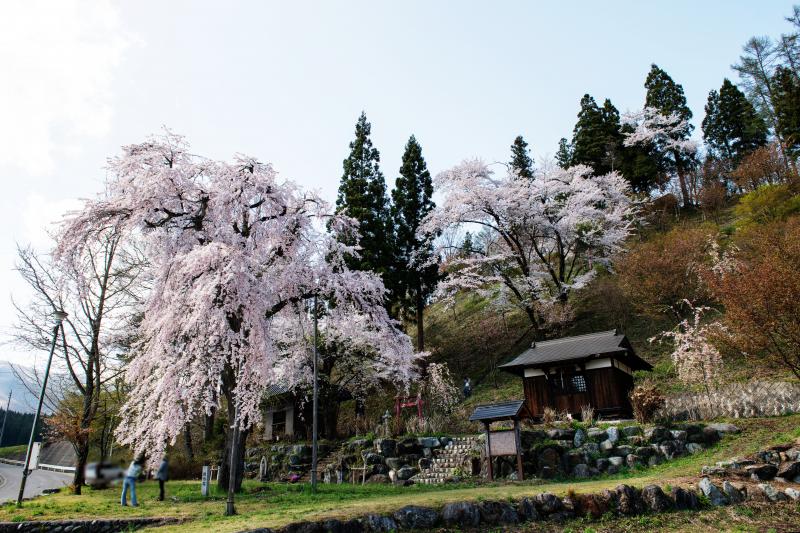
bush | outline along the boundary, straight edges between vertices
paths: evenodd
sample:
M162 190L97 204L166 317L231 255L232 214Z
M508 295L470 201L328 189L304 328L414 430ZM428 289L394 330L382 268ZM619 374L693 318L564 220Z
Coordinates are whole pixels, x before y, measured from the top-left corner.
M660 408L664 406L665 400L663 396L654 384L643 384L635 386L630 395L630 398L636 420L640 423L644 423L651 422Z
M800 195L795 194L789 184L767 184L759 187L755 190L743 196L735 208L736 215L740 218L740 225L757 224L762 224L785 219L791 215L800 213Z

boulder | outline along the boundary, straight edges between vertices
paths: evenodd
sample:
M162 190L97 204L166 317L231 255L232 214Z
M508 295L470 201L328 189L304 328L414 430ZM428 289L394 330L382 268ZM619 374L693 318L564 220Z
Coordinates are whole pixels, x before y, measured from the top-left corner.
M595 519L599 518L606 514L610 509L603 496L594 494L588 494L584 495L577 495L575 502L575 514L579 516L590 516Z
M646 508L650 511L656 513L660 513L670 509L673 507L673 503L658 485L651 484L644 487L641 492L641 498Z
M795 501L800 500L800 490L794 489L796 488L789 487L784 490L784 492L788 498Z
M663 441L658 447L659 452L665 459L670 460L675 456L676 448L672 442L668 441Z
M604 471L609 467L610 463L609 459L604 458L600 458L596 460L596 468L600 471Z
M393 518L400 527L404 529L422 529L424 530L431 529L435 526L438 519L438 513L433 509L419 506L409 505L398 510L393 514Z
M725 480L722 485L722 490L727 497L731 504L736 504L742 502L745 498L745 494L731 483L729 481Z
M759 465L754 465L746 466L744 470L754 481L766 481L771 480L776 476L778 469L775 465L767 464L763 464Z
M685 441L687 440L688 435L686 431L684 430L671 430L670 433L672 434L672 438L676 440Z
M421 455L422 449L418 442L416 438L406 438L399 441L396 446L398 456L415 454L413 455Z
M622 446L617 446L614 451L615 451L615 454L621 456L625 456L634 452L634 448L632 446L624 445L620 445Z
M608 475L612 475L617 473L619 472L621 467L611 464L607 467L606 472Z
M438 438L434 437L420 437L416 440L420 446L424 448L438 448L442 446Z
M362 452L362 456L366 464L369 465L384 464L384 456L373 452Z
M609 463L613 466L619 467L623 465L624 461L624 458L620 456L609 456L608 459Z
M587 432L588 438L599 441L606 440L607 436L606 430L599 428L588 428Z
M647 459L647 465L652 467L663 463L665 460L664 458L658 455L653 455L648 458Z
M477 503L483 523L489 525L514 524L520 522L518 514L514 507L509 502L487 500Z
M527 497L523 497L517 504L517 513L519 518L523 521L534 521L539 519L539 515L534 502L531 498Z
M619 430L616 426L612 426L606 429L607 439L613 443L618 442L620 438L620 434Z
M577 448L581 447L587 440L587 434L581 429L577 429L573 438L573 447Z
M392 532L397 531L398 527L397 524L393 518L386 516L370 514L365 516L361 520L365 530L369 532Z
M323 525L316 522L302 521L289 524L285 526L281 529L281 533L324 533ZM55 529L50 531L56 531Z
M702 438L697 442L702 442L708 445L712 445L720 440L720 433L716 430L710 427L705 427L702 431Z
M544 478L549 473L550 477L555 475L561 470L561 455L558 450L552 447L548 447L538 452L537 461L539 476Z
M800 461L791 461L793 462L786 463L779 469L776 475L784 479L788 480L792 480L800 474Z
M655 426L645 430L644 434L647 439L650 443L658 443L662 441L672 439L672 436L670 432L667 428L660 426Z
M389 476L384 474L374 474L368 478L367 477L366 483L387 483L391 481ZM392 471L391 470L390 475Z
M621 429L622 433L627 437L642 435L642 430L640 426L626 426Z
M728 505L728 498L720 491L718 487L713 484L708 477L703 477L698 484L698 488L708 499L712 506Z
M585 454L581 451L577 450L570 450L564 454L564 460L566 465L571 468L578 464L584 463L586 462L586 458Z
M575 430L571 429L561 429L557 428L555 429L551 429L546 432L549 439L554 440L562 440L573 441L575 434Z
M427 469L431 467L432 463L431 459L425 458L419 459L417 467L421 470Z
M621 514L628 515L634 515L639 514L644 510L644 506L640 496L636 489L630 486L622 484L616 487L615 491L617 495L618 506L618 510Z
M386 465L382 464L377 464L372 466L371 474L381 474L386 475L389 473L390 469ZM369 471L368 474L370 473Z
M547 515L561 511L563 508L563 504L561 500L553 494L544 492L536 495L533 498L537 510L540 514Z
M418 469L413 467L405 466L396 471L396 475L398 480L404 481L409 479L418 473Z
M706 426L707 429L711 429L716 431L721 434L735 433L739 433L741 430L736 426L732 424L728 423L713 423Z
M634 454L628 454L625 459L627 467L633 469L642 464L640 457Z
M583 463L574 466L572 471L572 475L577 478L586 478L591 477L592 474L588 465Z
M397 470L406 465L399 457L389 457L385 460L388 467L393 470Z
M475 504L467 502L447 503L442 510L442 519L445 525L449 527L477 527L480 522L480 512L478 508Z
M688 510L697 509L699 506L699 502L696 493L693 491L687 490L680 487L673 487L671 490L671 497L677 510Z
M652 447L646 446L641 446L643 447L638 447L633 450L633 453L638 456L644 458L648 458L652 456L656 453Z
M598 444L593 442L586 442L581 446L580 450L585 453L592 455L599 454L600 450Z
M350 520L346 522L336 519L329 519L322 522L322 530L326 533L360 533L364 531L364 526L359 520Z
M702 451L703 451L703 446L700 444L691 442L686 444L686 451L693 455Z
M762 483L757 485L759 491L761 491L768 501L773 502L784 501L788 499L787 495L785 493L781 492L772 485L768 483Z
M609 452L613 450L614 448L614 443L607 439L600 443L599 448L604 452Z

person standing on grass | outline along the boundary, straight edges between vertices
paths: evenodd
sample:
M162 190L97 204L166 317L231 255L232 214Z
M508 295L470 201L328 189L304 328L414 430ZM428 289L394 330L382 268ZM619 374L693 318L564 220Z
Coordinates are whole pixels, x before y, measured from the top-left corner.
M159 467L155 477L158 481L159 485L159 496L158 500L163 502L165 495L165 483L168 479L168 461L166 456L164 456Z
M142 466L144 462L144 458L141 455L131 462L125 476L123 483L123 488L121 498L121 506L127 506L127 493L130 488L131 494L131 505L135 507L138 506L135 483L142 471Z
M467 399L471 396L472 392L472 388L470 378L466 377L464 380L462 391L465 399Z

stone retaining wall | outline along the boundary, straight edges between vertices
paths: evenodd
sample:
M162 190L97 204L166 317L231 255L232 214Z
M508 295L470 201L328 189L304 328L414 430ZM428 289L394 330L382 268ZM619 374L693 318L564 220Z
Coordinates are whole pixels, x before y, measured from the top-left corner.
M726 384L724 388L710 391L712 392L685 393L668 396L664 407L660 410L657 417L676 420L699 420L723 417L742 418L776 416L800 412L800 383L752 381L754 382Z
M100 520L35 521L17 522L0 522L0 533L112 533L125 532L147 527L155 527L179 523L180 519L172 518L133 518L132 519Z

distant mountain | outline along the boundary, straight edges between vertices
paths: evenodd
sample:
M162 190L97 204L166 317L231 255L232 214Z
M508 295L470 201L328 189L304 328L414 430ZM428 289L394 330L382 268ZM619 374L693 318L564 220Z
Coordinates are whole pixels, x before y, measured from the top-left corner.
M22 382L18 380L7 361L0 361L0 409L5 409L7 403L9 391L13 391L10 410L24 413L27 412L34 412L38 401L38 396L30 394Z

